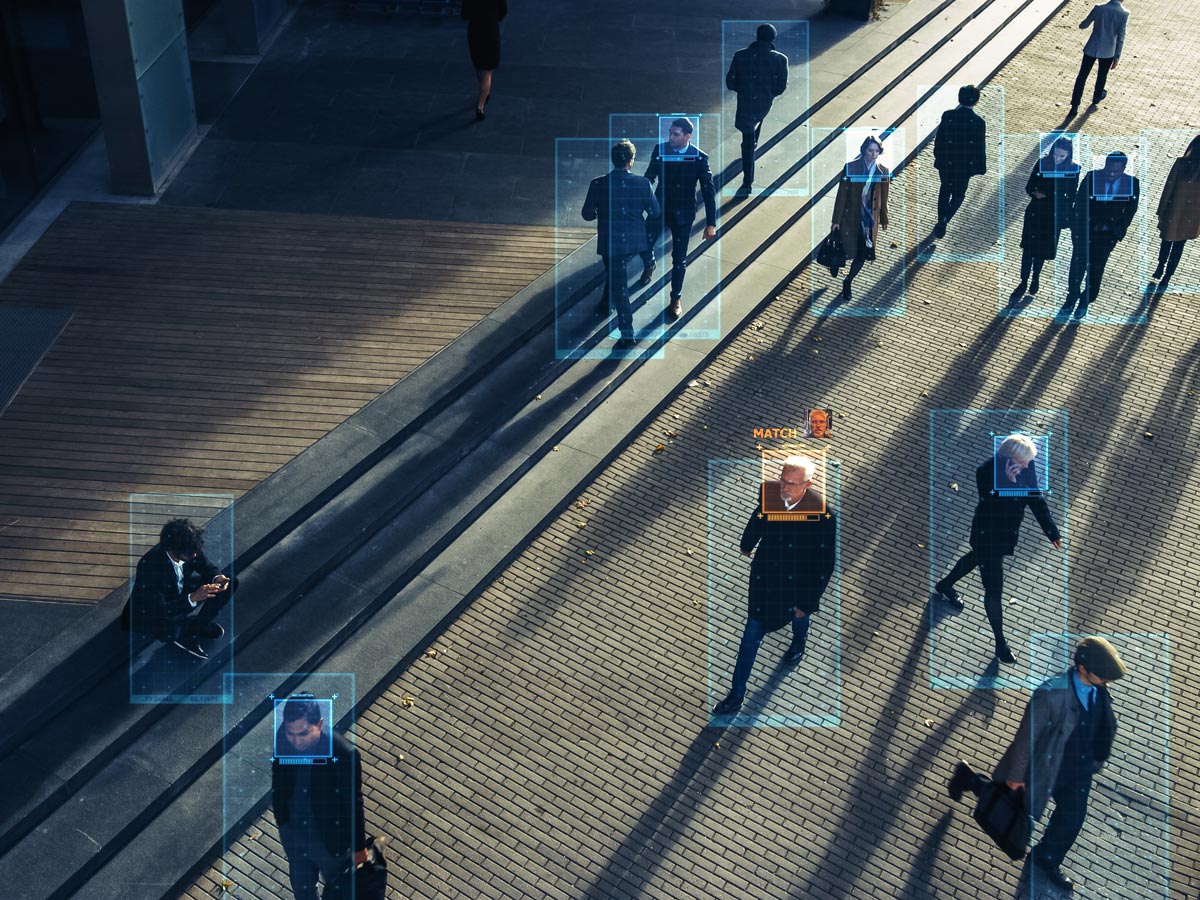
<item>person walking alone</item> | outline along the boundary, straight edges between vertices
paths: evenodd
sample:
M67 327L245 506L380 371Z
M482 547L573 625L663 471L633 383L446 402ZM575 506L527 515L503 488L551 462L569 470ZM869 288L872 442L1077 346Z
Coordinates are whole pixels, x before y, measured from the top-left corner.
M493 73L500 63L500 23L507 14L507 0L463 0L461 15L468 24L467 35L469 52L477 74L479 90L475 114L476 121L483 121L485 117L485 108L490 98Z

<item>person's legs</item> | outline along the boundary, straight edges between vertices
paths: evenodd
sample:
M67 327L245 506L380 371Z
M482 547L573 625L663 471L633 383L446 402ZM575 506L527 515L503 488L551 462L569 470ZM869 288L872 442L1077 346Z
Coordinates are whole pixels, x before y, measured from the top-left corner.
M1006 646L1003 630L1003 566L1001 557L993 556L981 556L979 563L980 573L984 588L984 602L985 612L993 633L997 647Z
M1029 290L1030 294L1037 294L1040 288L1040 277L1045 260L1036 258L1032 260L1032 281Z
M798 657L804 653L811 623L811 614L792 618L792 641L788 653L788 657Z
M629 290L627 272L627 265L629 260L634 254L621 254L610 257L609 274L609 294L616 309L619 329L623 338L633 338L632 311L629 298Z
M955 177L946 184L948 195L946 210L943 216L943 221L949 221L959 210L964 200L967 187L969 183L969 177Z
M951 206L952 186L952 181L945 176L941 174L939 184L939 190L937 202L937 219L939 223L944 223L949 219L952 214L950 211Z
M1104 98L1107 76L1113 62L1113 58L1102 58L1098 60L1098 69L1096 82L1093 95L1093 103L1097 104Z
M1157 280L1162 278L1164 274L1164 269L1166 265L1173 247L1174 242L1166 240L1161 240L1155 271L1152 277Z
M950 572L939 584L944 584L948 586L952 586L968 574L980 564L980 556L977 551L971 550L961 558L955 565Z
M1081 830L1086 815L1087 805L1091 784L1091 775L1083 773L1065 772L1060 775L1052 795L1055 801L1055 808L1039 843L1034 849L1035 859L1043 861L1054 867L1060 866ZM1064 761L1064 767L1071 765L1071 761Z
M655 264L657 247L663 230L663 221L662 217L652 218L646 219L647 250L640 255L643 266L643 278L647 279Z
M492 81L492 70L477 70L477 78L479 85L479 94L477 104L477 110L482 111L486 104L489 97Z
M611 312L610 301L610 260L608 256L602 254L600 257L604 271L602 294L596 309L598 315L606 316Z
M740 128L742 136L741 149L743 176L743 185L748 187L752 184L755 171L755 153L761 130L762 122L758 121L752 127Z
M1088 249L1089 240L1086 230L1080 231L1072 230L1072 254L1070 262L1068 277L1068 300L1074 300L1079 296L1083 278L1087 269Z
M741 700L745 695L748 682L760 645L766 633L763 623L759 620L751 617L747 619L745 628L739 648L732 678L730 697Z
M1186 242L1185 240L1172 241L1167 261L1165 272L1160 282L1160 290L1164 290L1179 265Z
M684 224L672 224L671 228L672 238L671 300L678 300L681 296L686 272L687 256L689 248L692 226L691 221Z
M1100 238L1092 237L1090 241L1088 268L1088 283L1087 304L1094 302L1099 293L1107 263L1115 247L1115 241L1109 238Z
M1095 62L1096 58L1084 53L1079 72L1075 82L1071 98L1071 107L1074 108L1080 104L1085 84Z
M314 853L314 843L296 829L282 825L279 830L280 838L288 865L289 878L293 895L296 900L318 900L317 883L320 871L318 855Z

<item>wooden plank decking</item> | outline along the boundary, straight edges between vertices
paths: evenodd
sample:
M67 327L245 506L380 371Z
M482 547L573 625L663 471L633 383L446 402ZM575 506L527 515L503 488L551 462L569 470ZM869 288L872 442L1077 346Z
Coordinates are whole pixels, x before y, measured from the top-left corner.
M73 319L0 419L0 596L95 603L129 575L129 494L140 493L242 495L422 363L550 267L556 254L553 228L365 219L173 207L72 204L0 287L0 303L73 308ZM560 237L572 249L592 233L580 228Z

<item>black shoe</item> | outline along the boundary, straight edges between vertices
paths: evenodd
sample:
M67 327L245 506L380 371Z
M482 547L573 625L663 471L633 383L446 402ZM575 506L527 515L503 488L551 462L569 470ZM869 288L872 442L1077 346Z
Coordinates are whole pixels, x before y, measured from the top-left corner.
M851 288L851 280L847 278L843 280L842 300L849 303L852 299Z
M1039 276L1034 276L1030 285L1029 290L1029 295L1036 295L1040 288Z
M1062 871L1061 867L1044 858L1035 851L1032 855L1037 871L1053 885L1063 890L1073 891L1073 881Z
M1002 641L996 645L995 652L995 656L1001 663L1008 664L1014 664L1018 659L1007 643Z
M195 627L193 632L195 637L210 640L214 640L223 636L225 632L224 628L219 623L211 622L200 626Z
M944 580L936 583L935 588L937 594L957 609L961 611L964 607L964 603L959 594L954 587L948 584Z
M643 288L648 286L651 282L657 263L652 261L649 266L644 266L642 274L637 284L637 288Z
M731 694L717 704L712 713L713 717L730 716L739 712L744 702L744 697L735 697Z
M1159 263L1156 268L1153 275L1151 277L1153 280L1158 281L1162 279L1164 274L1164 265L1161 263Z
M944 237L946 233L946 222L939 220L934 229L934 235L938 238Z
M614 345L614 350L627 351L635 348L637 344L633 337L621 337Z
M1072 104L1069 109L1068 114L1068 118L1075 118L1078 114L1078 105Z
M953 776L948 785L949 794L952 800L959 801L966 790L972 789L978 776L965 761L959 761L957 765Z
M1010 294L1010 304L1014 304L1018 301L1025 295L1027 286L1025 282L1021 282L1015 290Z
M751 195L752 191L752 183L744 181L735 193L736 196L747 197Z
M476 108L475 113L475 120L478 122L484 121L486 117L483 108Z
M794 665L801 661L806 650L806 638L800 639L793 638L784 658L785 665Z
M679 319L682 312L681 301L681 297L671 297L671 303L667 311L667 317L668 321L675 321Z
M1100 102L1106 98L1108 93L1107 90L1103 90L1097 95L1093 97L1092 106L1098 106Z
M172 641L174 646L194 657L201 660L208 660L209 656L194 636L182 636Z
M1089 308L1089 302L1085 300L1075 309L1074 318L1078 320L1083 318L1088 314Z

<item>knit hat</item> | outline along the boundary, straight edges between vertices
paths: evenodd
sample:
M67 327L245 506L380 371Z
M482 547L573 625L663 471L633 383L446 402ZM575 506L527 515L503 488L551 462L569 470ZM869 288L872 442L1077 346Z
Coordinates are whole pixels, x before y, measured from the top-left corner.
M1125 676L1127 668L1113 645L1103 637L1095 636L1087 636L1078 643L1075 655L1075 662L1082 665L1090 673L1106 681L1115 681Z

